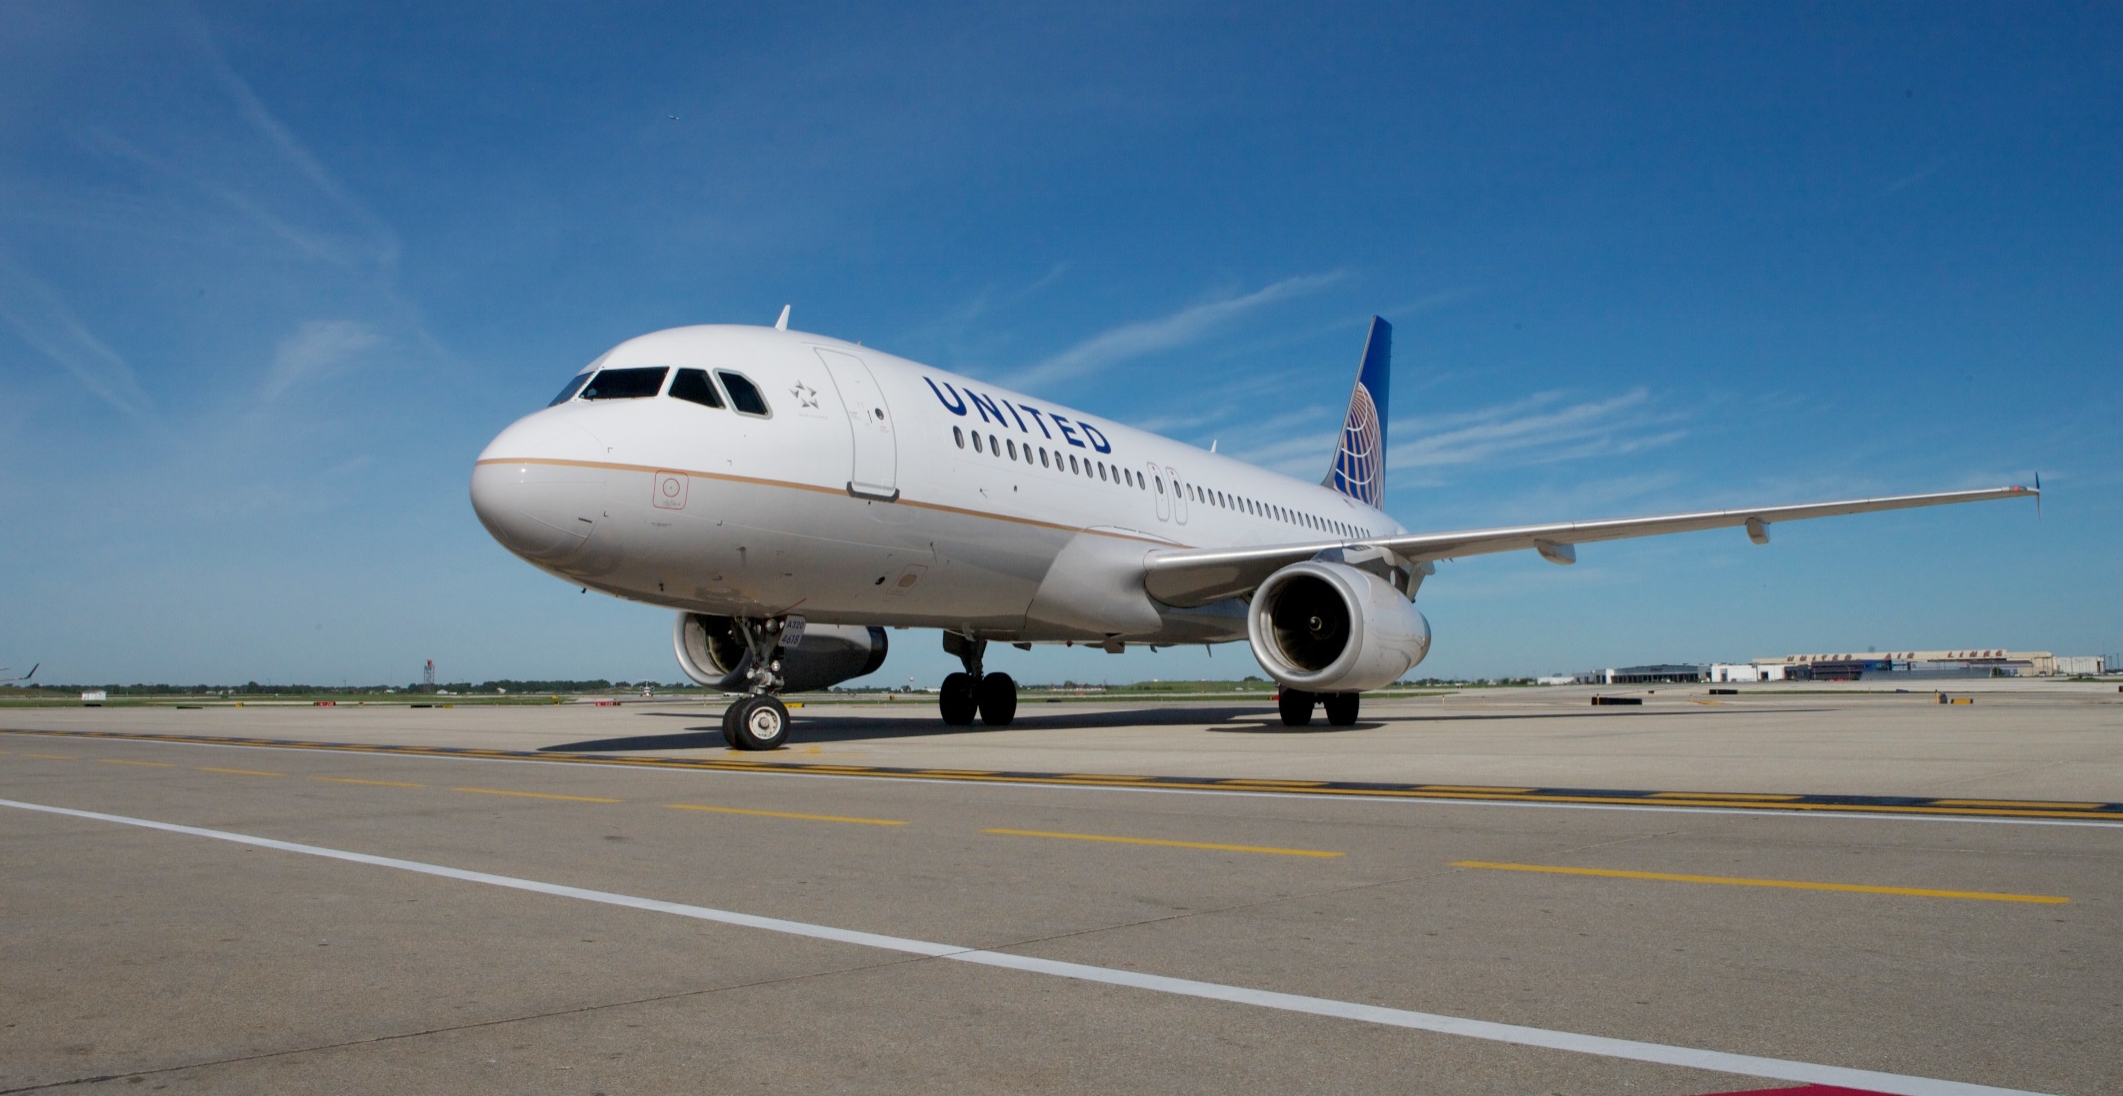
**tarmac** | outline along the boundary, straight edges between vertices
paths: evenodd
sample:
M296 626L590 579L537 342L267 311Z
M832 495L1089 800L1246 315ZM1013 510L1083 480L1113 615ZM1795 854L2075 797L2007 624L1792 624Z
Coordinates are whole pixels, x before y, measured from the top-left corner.
M723 748L714 707L695 702L435 709L396 706L19 709L0 719L0 1091L382 1092L1376 1092L1683 1095L1815 1085L1926 1096L2012 1091L2108 1096L2123 1084L2123 695L2108 685L1953 685L1972 705L1871 690L1514 689L1370 702L1356 727L1286 729L1263 703L1026 704L1013 728L944 729L927 706L805 704L788 748L761 756ZM1592 692L1642 695L1642 707L1592 707Z

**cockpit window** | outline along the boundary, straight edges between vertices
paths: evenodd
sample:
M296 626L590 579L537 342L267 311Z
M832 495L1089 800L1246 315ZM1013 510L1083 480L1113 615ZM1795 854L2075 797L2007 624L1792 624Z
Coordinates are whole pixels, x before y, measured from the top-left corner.
M724 403L705 370L682 368L676 372L668 394L672 397L693 402L712 408L724 408Z
M729 394L732 404L738 412L751 415L766 416L772 413L756 385L748 378L740 374L728 371L718 371L717 375Z
M653 397L659 392L668 371L668 367L642 367L600 370L582 391L582 398L590 400L623 399Z
M560 392L547 406L551 407L571 400L593 374L586 372L573 376Z

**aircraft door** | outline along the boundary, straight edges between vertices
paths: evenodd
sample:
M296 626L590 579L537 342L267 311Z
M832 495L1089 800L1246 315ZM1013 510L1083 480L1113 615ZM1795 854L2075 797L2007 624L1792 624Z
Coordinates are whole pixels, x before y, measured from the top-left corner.
M1167 484L1172 493L1172 505L1173 519L1178 523L1184 525L1188 519L1188 507L1186 490L1174 468L1167 466L1163 470Z
M896 438L889 409L872 373L858 356L839 351L816 348L836 387L849 421L853 442L853 458L848 488L850 495L894 502L900 496L896 484Z
M1169 522L1171 514L1171 504L1167 492L1171 489L1161 469L1156 463L1152 462L1145 465L1153 487L1153 496L1157 519Z

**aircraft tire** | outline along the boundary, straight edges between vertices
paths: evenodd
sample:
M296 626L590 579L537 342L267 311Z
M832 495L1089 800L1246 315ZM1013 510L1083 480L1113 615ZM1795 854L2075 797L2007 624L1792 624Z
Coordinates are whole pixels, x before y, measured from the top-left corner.
M1330 724L1336 726L1352 726L1358 719L1360 703L1360 694L1352 692L1328 694L1323 697L1323 704Z
M736 723L739 711L743 703L742 698L727 705L721 720L722 735L727 746L732 749L738 748Z
M955 672L945 677L939 692L939 705L942 718L947 725L966 726L972 724L979 707L976 695L976 684L971 675L961 672Z
M1013 722L1018 703L1016 683L1007 673L989 673L982 677L976 689L977 705L982 723L991 726L1007 726Z
M786 743L789 732L789 715L785 706L777 697L761 695L746 698L737 706L738 716L733 722L736 749L760 751L777 749Z
M1278 707L1283 725L1294 727L1308 726L1311 721L1314 707L1320 698L1315 694L1301 690L1285 687L1278 691Z

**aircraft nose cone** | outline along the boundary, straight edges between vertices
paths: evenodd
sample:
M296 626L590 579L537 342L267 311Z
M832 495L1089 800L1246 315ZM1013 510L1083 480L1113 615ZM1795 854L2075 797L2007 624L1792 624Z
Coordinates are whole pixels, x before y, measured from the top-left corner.
M578 425L534 416L508 428L488 446L473 470L469 492L473 508L491 535L506 548L525 559L551 565L560 565L583 551L603 511L605 472L598 464L607 454L601 441Z

